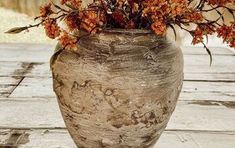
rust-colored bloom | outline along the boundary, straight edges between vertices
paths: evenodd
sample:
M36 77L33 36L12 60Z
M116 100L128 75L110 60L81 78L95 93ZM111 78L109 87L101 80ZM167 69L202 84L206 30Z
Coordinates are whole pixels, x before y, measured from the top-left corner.
M122 11L121 11L117 9L113 12L112 17L114 19L115 23L117 23L119 26L124 27L125 27L125 26L127 22L127 20L125 16Z
M171 15L175 17L175 16L184 14L187 10L188 8L187 9L188 5L188 1L186 0L170 0Z
M76 47L77 43L77 38L70 35L66 32L63 32L61 36L58 38L60 39L58 39L62 47L69 48L67 49L72 49Z
M84 11L82 14L80 28L85 30L86 31L90 33L95 33L97 32L99 27L102 26L105 20L105 18L103 12L99 11L99 12L92 10L86 10L88 11Z
M233 48L235 48L235 39L234 39L230 42L229 46Z
M196 23L198 23L199 21L199 23L203 21L204 19L203 14L202 16L202 12L193 10L189 10L189 12L185 14L185 16L186 20Z
M167 28L165 23L162 21L155 21L151 26L152 30L158 35L162 35L160 36L165 35L166 31Z
M76 29L79 29L80 27L80 18L78 17L80 17L79 13L74 12L74 13L69 14L64 20L66 24L67 25L69 30L72 31Z
M53 12L51 8L51 3L49 3L43 6L41 6L39 12L40 10L40 16L44 18L48 16L53 13Z
M223 38L224 42L228 43L230 46L231 47L235 48L234 44L235 40L235 23L231 23L231 25L229 25L231 26L223 25L216 30L218 35L218 37L219 37Z
M203 42L203 34L204 36L203 32L200 27L198 27L194 30L193 35L193 41L192 42L194 45L199 43Z
M60 32L60 27L57 25L56 20L52 19L48 19L43 23L46 33L46 34L49 38L54 39L59 36L61 31Z

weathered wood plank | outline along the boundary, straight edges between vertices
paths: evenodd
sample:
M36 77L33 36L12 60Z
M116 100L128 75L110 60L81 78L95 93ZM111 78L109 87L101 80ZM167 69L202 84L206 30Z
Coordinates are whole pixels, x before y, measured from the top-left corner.
M0 84L0 98L9 96L12 89L12 87L10 86L1 86Z
M9 76L7 77L16 76L23 76L20 74L22 74L21 70L22 72L26 67L25 68L26 64L27 63L19 62L2 62L1 60L0 65L0 72L1 70L0 76L3 77Z
M234 102L221 102L207 101L209 102L201 101L179 101L175 111L168 125L167 130L191 130L224 131L235 131L235 118L234 114L235 104ZM56 99L46 100L42 100L28 101L24 100L16 101L11 101L6 99L1 101L0 106L0 110L1 114L0 119L0 128L52 128L57 127L64 128L65 126L61 116L59 110Z
M184 80L191 81L209 81L226 82L235 82L235 73L228 73L230 72L222 73L218 73L214 72L210 73L195 73L185 72L184 77L185 77Z
M224 66L232 68L230 69L234 68L230 66L234 66L235 59L234 56L228 56L214 55L213 58L213 62L210 68L209 62L210 60L208 55L184 55L185 65L186 66L203 66L207 68L207 69L211 69L215 67Z
M234 83L228 82L230 83L222 82L208 82L190 81L184 81L184 83L182 91L180 96L180 100L207 100L226 101L235 101L235 83L233 82Z
M184 55L208 55L208 54L204 48L203 47L187 46L182 46L181 48L183 52ZM225 47L210 47L210 49L213 55L235 55L235 52L232 51Z
M8 128L6 127L15 128L24 128L37 127L35 128L44 127L65 127L64 123L61 116L56 100L56 99L48 101L7 101L6 97L5 101L1 101L0 106L0 110L1 114L0 119L0 127Z
M4 97L10 95L10 94L19 83L21 81L22 77L0 77L0 97Z
M0 98L3 97L9 96L10 94L10 92L12 92L14 86L2 85L0 85Z
M29 75L29 74L33 76L50 76L49 72L49 64L47 63L40 63L22 62L0 62L0 70L1 72L0 77L16 77L20 76L20 77ZM40 74L40 70L42 72L47 72L46 74L42 73L45 75ZM36 72L32 73L33 70L38 72ZM42 68L41 65L44 65ZM40 68L42 69L37 69Z
M40 78L42 77L36 78L30 78L26 77L21 83L9 97L18 98L39 98L37 97L44 98L55 98L55 95L52 88L52 78Z
M28 142L29 142L28 139L29 134L27 133L25 132L27 131L21 130L7 130L9 131L5 130L0 130L0 135L1 139L0 143L0 147L9 148L15 148L22 144L24 144ZM1 135L2 132L2 137Z
M181 94L179 100L207 100L224 101L234 101L235 99L235 94L234 92L230 93L224 93L222 91L220 92L212 93L214 92L209 92L205 93L207 92L201 93L202 92L195 93L185 92L181 92Z
M233 132L203 132L181 131L165 131L157 143L154 148L172 148L172 146L179 148L234 148L235 146L234 140L235 138L235 133ZM22 130L22 132L27 132L25 133L29 136L27 138L25 135L24 141L25 139L26 143L19 146L21 148L33 147L50 148L58 147L63 148L76 148L76 147L69 134L66 129L44 129L46 130L40 129L42 130ZM0 140L0 144L3 144L3 141L7 139L12 132L12 130L11 130L5 129L7 130L0 130Z
M18 84L22 77L18 76L14 77L0 77L0 85L14 85Z
M47 62L49 61L49 57L53 54L54 50L53 52L52 46L45 45L39 44L14 44L16 45L10 44L1 44L0 47L0 52L1 58L0 56L0 61L11 61L16 62L14 61L29 62ZM52 50L48 50L49 47Z
M230 83L222 82L206 82L188 81L184 81L183 89L181 95L180 100L206 100L227 101L235 101L235 82L228 82ZM10 98L55 98L55 95L52 88L52 80L51 78L39 77L36 78L26 77L10 96Z
M175 111L168 125L167 129L174 129L193 130L224 131L234 131L235 129L235 118L234 114L235 108L235 103L233 102L224 102L202 101L179 101Z
M173 148L171 147L180 148L234 148L235 144L234 142L235 136L235 134L233 133L227 132L229 133L223 132L225 133L207 132L193 132L181 131L183 132L175 131L167 131L163 133L163 134L160 138L158 143L156 144L154 148Z
M20 52L25 51L25 49L34 51L36 52L41 50L45 50L45 52L49 52L48 51L50 52L50 49L53 48L54 45L44 44L38 44L32 43L34 44L26 43L0 43L0 50L16 50L16 49L20 51Z

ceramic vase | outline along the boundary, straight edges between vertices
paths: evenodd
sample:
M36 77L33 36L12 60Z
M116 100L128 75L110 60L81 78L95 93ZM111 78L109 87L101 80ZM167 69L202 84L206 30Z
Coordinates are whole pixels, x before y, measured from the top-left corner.
M146 148L153 147L166 127L169 120L175 108L182 87L183 79L183 57L180 48L165 38L157 36L151 32L146 30L125 30L116 29L112 30L105 30L98 34L82 38L79 42L76 49L65 50L58 46L57 51L52 58L51 67L53 75L53 82L54 90L58 98L58 102L66 125L68 130L76 144L80 148Z

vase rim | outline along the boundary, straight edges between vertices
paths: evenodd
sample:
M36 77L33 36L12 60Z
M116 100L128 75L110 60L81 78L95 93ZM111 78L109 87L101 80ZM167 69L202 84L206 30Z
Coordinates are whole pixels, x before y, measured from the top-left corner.
M107 33L122 34L152 34L154 33L150 30L144 29L105 29L100 32L102 33Z

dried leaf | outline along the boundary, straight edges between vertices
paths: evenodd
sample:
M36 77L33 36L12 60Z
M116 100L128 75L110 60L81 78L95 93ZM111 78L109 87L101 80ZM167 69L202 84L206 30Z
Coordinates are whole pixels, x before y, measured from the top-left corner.
M6 32L4 33L11 34L17 34L22 32L23 31L27 30L29 28L27 27L17 27L13 28L9 30Z

